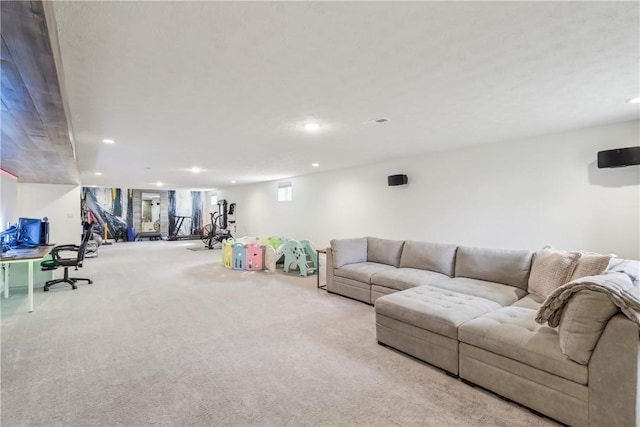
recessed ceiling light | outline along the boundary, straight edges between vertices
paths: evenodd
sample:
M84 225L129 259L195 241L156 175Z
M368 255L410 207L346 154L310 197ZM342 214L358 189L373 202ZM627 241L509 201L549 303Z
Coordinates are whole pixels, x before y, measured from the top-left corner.
M627 103L636 104L640 103L640 97L638 97L631 99L627 100Z
M99 176L103 174L100 172L95 172L95 175L98 176Z
M230 182L233 184L237 183L236 182L236 180L231 180Z
M114 140L110 139L103 139L102 142L108 144L114 144L115 142Z
M199 167L195 166L191 168L191 171L194 173L200 173L201 171L201 169Z
M317 123L309 122L311 123L307 123L304 125L304 129L308 131L317 131L320 127L321 126Z
M160 187L164 185L162 182L159 181L155 184L159 187Z
M319 163L312 163L312 167L319 167Z

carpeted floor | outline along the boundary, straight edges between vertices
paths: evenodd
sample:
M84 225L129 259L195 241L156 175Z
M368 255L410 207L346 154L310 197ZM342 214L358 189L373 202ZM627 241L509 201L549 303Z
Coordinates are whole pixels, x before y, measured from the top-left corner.
M202 242L154 242L120 243L101 248L98 258L88 259L76 276L93 278L94 285L80 284L77 290L60 285L45 294L40 286L35 292L35 312L26 314L26 289L15 289L9 299L2 298L1 358L1 426L108 426L305 425L322 426L355 425L478 426L553 425L550 421L478 388L473 388L421 362L377 344L373 307L316 289L316 276L303 278L296 274L231 271L220 266L220 251L189 251L184 249Z

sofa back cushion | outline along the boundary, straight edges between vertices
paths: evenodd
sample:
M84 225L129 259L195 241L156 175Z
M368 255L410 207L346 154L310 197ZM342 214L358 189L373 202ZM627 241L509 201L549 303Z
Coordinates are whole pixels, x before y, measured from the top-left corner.
M464 277L500 283L516 287L527 290L529 271L530 271L533 252L528 250L510 250L500 249L478 248L459 246L456 253L455 272L455 277Z
M331 240L330 244L332 249L333 263L334 268L339 268L347 264L353 264L367 261L367 238L356 238L352 239L337 239Z
M389 265L396 267L399 266L404 241L389 240L372 237L368 237L367 261L372 262Z
M432 271L444 274L450 277L454 276L455 257L457 246L449 244L445 244L413 241L405 241L403 248L399 267L412 268Z

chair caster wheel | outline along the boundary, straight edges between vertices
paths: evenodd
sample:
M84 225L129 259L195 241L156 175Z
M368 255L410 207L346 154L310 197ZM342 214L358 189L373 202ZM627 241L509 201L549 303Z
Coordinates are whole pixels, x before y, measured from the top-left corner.
M48 287L44 287L43 290L44 292L48 292L49 290L49 288Z
M94 281L90 280L89 279L88 284L92 284L93 282Z
M74 290L78 288L77 287L76 285L72 285L72 289Z

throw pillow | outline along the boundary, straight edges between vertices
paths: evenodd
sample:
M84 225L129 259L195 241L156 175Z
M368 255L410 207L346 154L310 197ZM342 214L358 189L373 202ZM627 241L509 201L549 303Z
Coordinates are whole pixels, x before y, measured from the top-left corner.
M573 294L566 304L558 326L559 342L562 353L575 362L585 365L588 363L594 349L609 319L615 315L619 309L604 293L588 290L582 290Z
M555 249L550 246L546 246L541 250L537 251L534 256L530 275L528 283L528 292L534 294L543 298L547 298L555 289L569 281L574 271L581 254L577 252L560 251Z
M605 272L611 260L615 256L614 254L604 255L596 253L579 251L581 255L578 261L576 267L571 277L570 281L583 277L600 275Z

